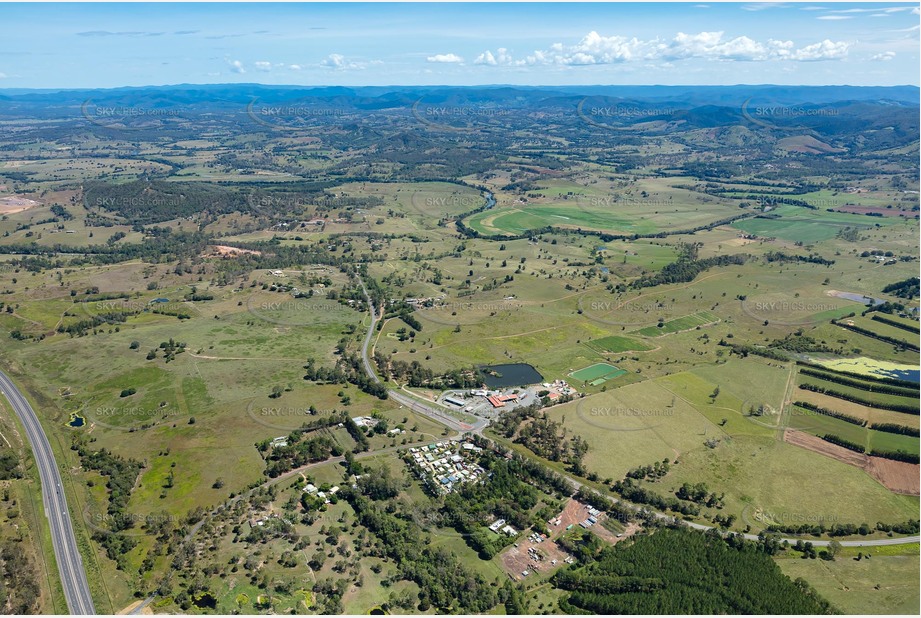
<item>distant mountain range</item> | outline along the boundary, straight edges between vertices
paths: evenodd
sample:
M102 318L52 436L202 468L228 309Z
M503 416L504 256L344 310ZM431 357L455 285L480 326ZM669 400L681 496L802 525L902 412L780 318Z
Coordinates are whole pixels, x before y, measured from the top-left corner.
M649 101L687 109L702 106L740 107L746 100L761 106L820 105L846 101L885 102L915 106L919 105L919 88L915 86L867 87L849 86L795 86L761 85L707 86L577 86L554 87L490 86L457 87L453 86L331 87L277 86L254 84L222 84L206 85L181 84L165 86L130 87L107 89L45 90L0 89L0 112L25 105L36 107L71 107L92 100L95 105L145 105L153 107L180 107L193 108L243 105L255 98L264 104L309 100L359 109L382 109L410 105L421 98L428 104L493 104L515 108L571 106L586 97L602 97L611 101Z

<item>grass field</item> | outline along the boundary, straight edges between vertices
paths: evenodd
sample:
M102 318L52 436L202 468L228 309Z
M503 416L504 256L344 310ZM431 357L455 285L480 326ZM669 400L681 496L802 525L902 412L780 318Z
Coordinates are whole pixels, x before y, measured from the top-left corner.
M571 373L571 377L582 382L591 382L598 379L612 379L627 372L612 365L604 363L597 363L597 364L586 367Z
M703 311L680 318L664 322L661 326L651 326L635 331L636 334L648 337L654 337L687 330L717 321L718 317L707 311Z
M604 353L615 353L631 351L647 351L651 349L651 346L637 340L627 337L613 335L588 342L588 346L595 348Z
M845 614L901 614L914 615L919 612L919 565L917 546L902 555L888 555L874 550L862 552L873 556L856 561L852 551L846 550L835 561L807 560L791 557L776 558L776 562L787 576L793 579L802 578L815 588L817 592Z
M837 233L847 227L862 229L868 229L876 225L885 226L893 224L891 219L873 217L872 223L865 215L841 213L830 213L823 210L811 210L791 205L782 205L768 213L767 218L754 218L735 222L731 226L744 232L762 237L774 237L795 242L813 243L834 238Z

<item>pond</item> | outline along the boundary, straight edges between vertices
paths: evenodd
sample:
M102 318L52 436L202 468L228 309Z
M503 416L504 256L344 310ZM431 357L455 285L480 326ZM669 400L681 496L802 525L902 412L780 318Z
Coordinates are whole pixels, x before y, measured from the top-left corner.
M481 377L488 388L493 389L521 386L539 383L543 381L543 377L531 364L519 363L507 364L480 366L478 368Z
M68 426L76 428L85 426L85 418L75 413L71 415L71 417Z
M370 614L368 615L386 615L386 612L380 607L376 607L371 609L368 613Z
M829 294L835 297L841 298L869 305L871 304L876 305L880 305L884 303L884 300L863 295L858 293L854 293L837 291L830 291Z

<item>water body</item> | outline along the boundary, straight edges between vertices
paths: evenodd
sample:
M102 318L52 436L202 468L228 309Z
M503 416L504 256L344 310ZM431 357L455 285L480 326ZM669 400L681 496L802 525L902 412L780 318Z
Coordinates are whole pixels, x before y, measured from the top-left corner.
M76 428L85 426L85 418L77 414L72 414L68 426Z
M523 363L507 364L483 366L478 367L481 377L488 388L493 389L530 385L543 382L544 378L532 365ZM491 372L498 374L494 376Z
M484 192L484 197L486 198L486 202L485 209L491 209L496 205L496 201L493 195L489 192Z
M834 370L843 370L870 376L883 377L905 380L921 384L921 366L909 365L877 360L867 357L860 357L848 359L830 359L812 358L808 356L804 357L807 361L816 363Z
M866 305L882 305L886 300L871 297L856 293L836 291L830 291L830 295L840 298L862 303Z

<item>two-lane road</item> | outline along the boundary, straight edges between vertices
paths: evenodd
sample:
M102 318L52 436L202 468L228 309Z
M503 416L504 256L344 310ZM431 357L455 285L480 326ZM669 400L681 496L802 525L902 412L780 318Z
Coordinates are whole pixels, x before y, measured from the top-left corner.
M450 415L434 409L430 406L414 399L405 393L392 389L388 391L391 398L417 412L460 432L473 432L481 435L488 422L482 419L473 426L463 423ZM365 370L369 377L380 383L380 379L375 372L370 358L369 349L379 320L377 309L373 304L360 274L357 278L369 306L370 318L370 325L362 346L362 358ZM840 541L841 546L856 547L872 547L920 542L921 536L913 536L866 540L850 540ZM815 546L828 546L831 540L814 540L807 538L779 538L794 545L798 540L809 541ZM565 473L558 473L577 489L583 487L583 482ZM689 527L703 531L710 531L713 527L697 523L684 521ZM624 501L603 494L592 488L587 489L614 501L636 506ZM675 519L671 516L648 509L659 519ZM753 534L742 534L747 540L757 541L759 537Z
M75 538L60 474L49 442L30 404L6 374L0 371L0 391L4 394L24 426L39 471L45 514L49 522L53 547L68 608L72 615L94 615L95 611L82 561Z

